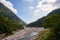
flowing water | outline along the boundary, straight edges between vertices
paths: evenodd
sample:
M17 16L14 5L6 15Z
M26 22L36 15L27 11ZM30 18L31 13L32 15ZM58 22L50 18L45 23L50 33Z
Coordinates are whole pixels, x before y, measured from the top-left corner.
M43 28L39 28L38 30L38 27L36 31L31 33L25 37L20 40L28 40L32 38L33 36L38 35L39 32L45 29Z
M38 28L31 27L33 28L30 27L25 29L21 31L20 31L15 34L5 38L3 40L7 39L8 40L28 40L32 38L36 35L39 35L37 34L43 30L45 29L40 27L41 28L36 27ZM24 35L25 33L26 35ZM29 33L29 32L30 32L31 33ZM21 39L21 37L22 37L22 38ZM28 34L27 34L27 33L28 33Z
M33 32L31 33L27 36L21 39L22 40L28 40L39 33L35 32Z

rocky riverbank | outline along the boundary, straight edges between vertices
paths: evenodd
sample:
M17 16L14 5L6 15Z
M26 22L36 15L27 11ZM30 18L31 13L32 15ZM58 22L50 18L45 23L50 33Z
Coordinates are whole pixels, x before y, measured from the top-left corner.
M31 33L33 32L37 32L41 30L41 28L26 28L24 29L19 31L15 33L15 34L5 38L3 40L7 39L8 40L18 40L23 38L27 36ZM34 36L33 39L35 38Z

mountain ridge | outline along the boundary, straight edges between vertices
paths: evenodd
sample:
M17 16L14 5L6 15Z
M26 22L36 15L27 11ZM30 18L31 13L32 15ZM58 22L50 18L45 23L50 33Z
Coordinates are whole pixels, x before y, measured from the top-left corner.
M4 5L1 3L0 4L0 12L3 12L2 16L3 14L4 16L9 18L11 20L15 21L17 23L23 23L21 24L26 25L26 23L15 14L9 9Z
M59 8L57 9L56 9L49 13L48 15L41 18L36 21L31 23L26 26L28 27L42 27L42 23L45 18L53 14L60 14L60 8Z

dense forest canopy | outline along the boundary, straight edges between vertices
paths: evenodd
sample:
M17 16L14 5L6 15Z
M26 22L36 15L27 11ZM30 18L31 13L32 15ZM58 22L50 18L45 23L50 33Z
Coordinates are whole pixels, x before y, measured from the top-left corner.
M15 31L21 29L25 28L22 26L26 25L26 23L18 17L10 10L4 5L1 3L0 4L0 34L6 33L8 36L8 34L12 34L14 30Z
M19 29L23 29L23 25L19 23L14 22L13 20L9 20L9 18L8 17L4 17L2 14L4 13L2 12L0 12L0 34L5 33L10 34L14 31L18 30Z

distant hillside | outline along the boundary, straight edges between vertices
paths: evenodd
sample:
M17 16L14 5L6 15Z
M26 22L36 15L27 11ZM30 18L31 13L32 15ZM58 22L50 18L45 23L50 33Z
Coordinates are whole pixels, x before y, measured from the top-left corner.
M44 17L42 18L41 18L34 22L27 25L27 27L40 27L42 24L42 22L45 17Z
M55 10L54 10L47 15L48 16L54 14L60 14L60 8Z
M42 23L45 18L45 17L49 16L53 14L60 14L60 8L55 10L54 10L51 12L46 16L39 19L38 20L27 25L27 27L42 27Z
M0 4L0 12L4 12L2 13L0 13L1 14L6 17L7 17L11 20L15 21L17 23L23 23L21 24L26 25L26 23L14 14L14 13L1 3Z

